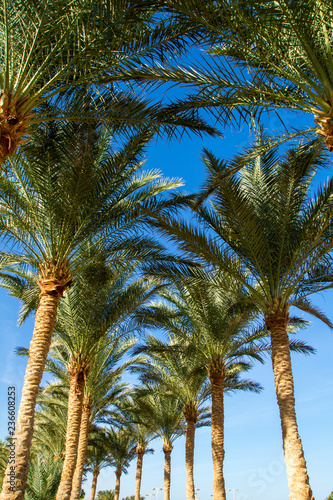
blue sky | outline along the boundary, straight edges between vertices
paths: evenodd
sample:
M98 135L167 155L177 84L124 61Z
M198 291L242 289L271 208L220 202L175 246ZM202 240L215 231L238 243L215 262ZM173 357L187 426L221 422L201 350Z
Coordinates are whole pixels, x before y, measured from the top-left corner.
M282 451L281 431L273 381L273 375L270 360L263 366L256 366L249 375L264 386L262 395L241 393L225 398L225 470L226 488L238 488L236 500L288 500L288 490ZM333 453L332 417L333 411L333 366L332 361L333 335L329 328L312 318L308 330L300 332L301 338L309 342L317 351L316 355L309 356L293 355L293 368L295 380L296 407L300 434L303 442L311 483L316 500L324 500L333 489L332 473ZM240 152L249 140L248 130L242 132L226 131L224 139L210 139L186 138L180 143L159 141L151 146L147 154L147 168L160 168L166 176L181 176L185 181L187 191L197 190L205 176L200 156L203 147L208 147L217 155L226 158ZM16 326L19 307L17 300L6 296L4 291L0 289L0 364L1 368L0 387L1 414L0 437L4 438L6 434L7 385L16 385L19 399L22 386L26 360L13 356L13 349L18 345L29 346L33 328L33 317L20 328ZM195 458L195 481L199 499L210 500L212 491L212 466L210 442L210 428L197 431ZM160 441L156 440L152 445L156 454L144 457L142 495L151 493L153 487L163 487L163 455ZM176 500L185 500L185 460L184 437L176 441L172 456L171 499ZM302 122L311 125L313 121L312 117L301 116L285 110L281 115L287 127L296 127ZM134 493L135 473L135 461L127 476L122 477L121 498ZM331 319L333 291L314 297L314 303L323 309ZM116 485L113 469L105 469L100 476L97 489L111 489ZM279 120L273 116L267 124L273 133L280 128ZM86 499L90 497L91 476L84 485ZM329 174L329 170L319 174L323 181ZM227 498L232 498L231 492L227 492ZM160 493L159 500L164 498Z

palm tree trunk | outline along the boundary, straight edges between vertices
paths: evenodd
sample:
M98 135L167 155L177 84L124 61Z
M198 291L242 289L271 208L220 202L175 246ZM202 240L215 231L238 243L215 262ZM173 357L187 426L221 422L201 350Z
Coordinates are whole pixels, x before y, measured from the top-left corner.
M140 500L141 481L142 475L142 470L143 458L145 451L145 447L143 446L138 445L137 448L137 466L136 471L135 492L135 500Z
M42 293L36 313L34 330L32 340L30 344L29 355L22 393L22 396L16 424L15 437L12 439L15 444L15 470L12 465L8 464L5 473L4 477L9 479L4 481L1 496L1 500L23 500L25 492L26 486L31 445L34 427L35 406L39 388L51 342L56 316L59 299L59 294L54 294Z
M170 494L171 474L171 454L173 447L171 443L167 442L165 442L163 446L164 458L164 500L170 500Z
M71 495L72 483L77 457L79 437L83 403L85 382L85 378L83 373L81 371L71 374L69 397L68 400L68 412L66 438L65 458L60 483L57 493L56 500L69 500Z
M97 486L97 482L98 476L100 471L98 467L94 467L96 468L93 468L93 476L91 492L91 496L90 500L95 500L96 490Z
M211 426L212 446L213 468L213 500L225 500L226 498L225 485L223 473L224 451L224 374L214 372L209 374L212 390L212 407Z
M115 491L114 500L119 500L120 488L120 483L121 471L117 470L116 473L116 480Z
M186 453L185 457L186 467L186 500L195 500L195 495L194 476L193 472L194 458L195 429L196 419L191 418L187 418L186 421L187 426L186 431Z
M280 413L283 441L283 445L287 476L290 493L290 500L311 500L312 496L303 449L297 426L295 407L294 387L288 334L287 333L287 327L289 319L288 313L283 314L273 314L266 316L265 320L267 328L271 331L272 361L274 374L276 394Z
M83 403L83 407L80 430L78 447L77 460L76 466L73 478L72 486L72 490L70 500L79 500L81 494L82 484L82 480L87 450L89 433L91 424L90 420L91 406L91 402L90 398L85 397Z

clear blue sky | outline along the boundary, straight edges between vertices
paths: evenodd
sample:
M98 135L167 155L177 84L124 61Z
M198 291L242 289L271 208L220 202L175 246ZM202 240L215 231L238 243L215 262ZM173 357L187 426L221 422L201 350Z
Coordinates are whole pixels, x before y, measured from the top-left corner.
M249 375L263 385L265 390L261 395L241 393L225 398L225 470L226 488L238 488L236 500L287 500L289 495L282 452L282 440L271 365L269 359L264 366L256 366ZM316 500L324 500L333 489L332 469L333 451L332 417L333 411L333 333L316 319L311 320L310 328L300 333L301 337L317 349L317 354L310 357L293 355L297 417L312 487ZM160 168L166 176L181 176L186 182L186 189L190 191L197 189L205 176L199 154L204 146L210 148L218 155L225 158L241 151L248 141L248 131L241 132L226 132L226 139L208 139L186 138L180 143L166 143L161 141L151 146L147 156L147 168ZM25 360L15 357L12 350L18 345L29 347L33 326L33 318L20 328L16 327L19 305L16 299L7 297L4 291L0 289L0 364L1 368L0 389L1 414L0 437L6 437L6 394L8 385L16 385L18 396L21 392L25 368ZM212 491L212 466L209 428L197 430L195 461L195 481L199 499L210 500ZM144 457L142 496L152 492L152 487L163 487L163 455L160 441L156 440L152 445L156 454ZM171 493L172 500L185 500L185 459L184 438L178 438L172 454ZM135 461L128 475L121 478L121 497L134 494L135 472ZM333 290L314 298L314 302L332 319ZM112 489L115 485L115 475L113 469L106 469L101 473L98 483L98 489ZM286 110L282 115L287 126L297 127L300 121L312 124L312 117L297 116ZM280 127L278 119L273 116L269 123L269 129L273 132ZM91 476L84 484L86 498L90 498ZM327 171L321 174L321 179L325 179L331 172ZM227 491L227 498L232 499L232 493ZM164 499L161 492L158 500Z

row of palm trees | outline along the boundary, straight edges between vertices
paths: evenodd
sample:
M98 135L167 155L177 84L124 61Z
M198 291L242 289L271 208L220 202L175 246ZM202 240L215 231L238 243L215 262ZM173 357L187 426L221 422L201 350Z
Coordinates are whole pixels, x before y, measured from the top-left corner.
M201 313L185 323L186 337L172 330L174 322L161 326L158 309L151 306L135 316L135 325L167 327L175 350L196 361L192 367L193 373L206 370L212 396L212 443L214 462L214 498L224 498L223 461L223 393L228 369L246 368L249 356L261 359L262 352L271 349L291 499L310 499L312 495L296 420L288 327L301 321L291 317L291 306L313 314L331 326L330 320L312 306L307 296L331 287L331 182L324 186L315 198L310 194L311 178L328 161L319 141L291 150L280 160L270 149L270 140L261 139L258 152L237 158L228 165L206 150L204 159L208 172L207 184L199 197L161 194L180 185L179 181L159 181L157 172L139 173L141 152L155 133L175 134L178 126L216 134L195 112L201 108L218 109L219 118L233 119L235 109L252 116L261 108L290 106L312 112L330 150L331 69L329 3L308 1L295 7L284 1L265 6L260 2L249 2L246 10L242 2L147 2L83 2L76 8L71 2L14 4L4 2L1 14L4 69L1 79L1 161L16 151L28 129L34 138L12 160L6 161L1 180L1 231L5 245L1 258L1 283L24 302L22 319L36 309L35 325L16 429L16 463L15 492L5 483L1 498L23 499L27 478L37 396L55 327L66 349L69 390L65 462L56 499L70 498L80 429L91 410L91 395L85 385L94 369L94 348L86 334L90 320L76 325L77 343L57 323L70 320L73 310L58 306L72 294L95 294L96 275L107 288L108 273L117 273L119 266L138 274L137 289L131 288L132 311L171 281L176 300L163 290L163 301L169 301L172 315L184 317L188 298ZM114 83L123 80L169 81L199 86L199 93L168 107L151 106ZM221 62L221 74L210 65L192 70L172 67L173 54L181 55L190 40L216 45L212 52ZM100 127L101 119L117 131L141 129L117 151L112 151L110 130ZM178 245L181 254L171 256L159 241L142 232L147 223ZM107 324L90 336L99 339L101 352L114 343ZM191 224L176 216L178 208L192 206L196 220ZM246 63L253 75L253 83L230 67L231 60L241 67ZM113 327L121 319L124 300L111 299L120 311L111 319ZM228 340L234 334L239 346L227 348L220 338L224 331ZM186 412L188 423L195 424L195 405L189 403ZM197 361L195 345L206 346L201 361ZM170 456L172 441L165 441L165 453ZM142 347L152 357L156 345ZM81 443L80 469L87 444ZM215 324L206 325L205 317L215 319ZM292 342L291 347L302 350L306 347ZM270 332L270 344L261 340ZM63 126L55 124L55 120L70 122ZM212 194L212 206L204 201ZM87 423L81 436L88 436ZM308 30L310 20L317 30ZM188 456L192 454L189 437ZM310 15L300 18L299 11ZM278 43L280 52L271 48ZM261 316L265 324L256 324Z
M97 361L96 355L106 355L126 340L125 352L132 346L131 331L154 326L168 332L169 340L167 344L148 336L146 344L136 349L138 354L145 353L150 358L137 360L135 371L143 369L141 395L136 404L138 420L147 428L143 416L147 412L152 423L155 408L171 407L180 422L185 417L187 432L186 460L188 499L194 499L193 463L194 429L199 417L199 405L212 395L212 444L214 467L214 498L225 498L223 471L223 394L226 389L245 388L259 390L253 382L239 380L239 373L249 368L249 357L260 360L271 348L282 426L285 454L291 489L295 480L297 491L307 479L302 447L298 436L293 397L289 348L305 351L307 347L298 342L289 343L286 328L302 322L288 315L292 305L312 313L331 324L306 298L310 293L330 287L329 253L331 242L331 185L325 186L315 198L309 194L310 180L318 167L324 165L325 155L317 143L289 152L281 162L272 152L254 161L238 175L230 177L222 184L216 184L217 175L228 167L207 152L205 161L210 170L208 193L213 187L216 200L211 209L202 204L193 205L200 222L193 225L171 217L170 208L193 202L191 197L157 200L156 196L167 184L135 194L140 197L135 222L148 222L179 243L184 255L173 259L158 243L136 234L130 240L138 247L143 238L147 258L128 246L127 234L114 248L108 241L108 232L97 233L98 239L78 245L78 257L74 264L76 282L67 291L55 322L56 344L52 346L49 366L59 375L59 363L66 368L68 403L64 464L57 498L79 498L94 399L107 375L103 370L105 362ZM65 202L58 208L54 197L50 206L38 191L38 169L33 169L31 183L22 188L19 168L21 161L18 157L13 161L12 176L5 178L3 190L3 221L13 243L17 234L20 246L26 245L31 254L3 253L5 269L13 271L18 261L17 274L3 273L3 284L24 302L23 319L33 308L37 308L36 321L38 325L38 282L26 268L27 263L43 262L37 252L48 246L60 257L61 247L55 235L76 236L65 224L67 216L76 230L78 223L72 210L65 211ZM67 152L57 135L58 149L47 134L56 162L49 165L50 177L42 176L51 185L49 193L59 194L56 183L63 173L57 154ZM165 492L168 499L170 484L170 460L173 439L179 435L179 429L164 430L161 434L165 456ZM74 205L82 229L82 218L89 228L89 216L84 213L89 191L93 187L94 203L98 201L98 193L90 175L90 186L85 186L81 209ZM35 211L44 216L41 234L27 232L30 214L33 226L37 219ZM30 143L26 154L35 153L42 143ZM45 282L53 299L56 284L50 279ZM302 463L296 464L293 455L297 443ZM131 214L126 214L125 231L131 228ZM158 293L162 300L143 305ZM70 169L66 163L66 183L70 182ZM130 185L121 196L121 202L134 186ZM113 235L121 232L120 217ZM78 166L74 160L73 168L76 182ZM261 312L264 316L264 325L256 319ZM210 232L202 232L203 222L210 228ZM159 393L161 384L170 394ZM303 478L294 480L304 468ZM265 339L271 333L271 346ZM178 403L170 397L176 392ZM99 223L103 222L103 204ZM156 197L150 202L150 191ZM26 159L25 176L29 173Z

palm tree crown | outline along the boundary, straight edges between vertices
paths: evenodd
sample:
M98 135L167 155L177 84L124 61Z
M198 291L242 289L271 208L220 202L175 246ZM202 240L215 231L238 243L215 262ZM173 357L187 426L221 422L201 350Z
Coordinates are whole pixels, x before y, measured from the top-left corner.
M50 0L39 2L28 0L23 3L5 0L0 8L0 45L1 49L0 98L0 164L5 157L14 153L19 145L27 140L24 136L31 125L56 120L96 121L103 118L118 128L144 126L149 122L153 127L177 122L175 115L161 113L159 108L133 96L124 86L115 82L114 74L123 68L136 67L142 61L157 61L183 51L185 46L183 38L187 31L182 24L161 18L158 13L159 2L144 3L136 0L117 0L112 3L108 0L83 0L80 4L65 0L61 2ZM193 113L185 117L178 117L178 123L196 127L196 118ZM53 103L52 109L43 107L46 101ZM73 98L72 90L77 90L80 94Z
M178 110L208 109L224 123L238 123L244 120L250 124L254 116L260 118L261 112L287 108L314 114L316 125L308 131L316 131L323 136L329 150L333 151L333 69L332 46L333 28L330 0L301 0L296 2L285 0L263 2L256 0L245 1L211 0L204 2L200 0L164 0L165 10L172 13L191 30L197 32L206 51L206 56L202 62L175 66L171 63L156 67L145 66L137 70L137 79L179 83L198 88L177 102ZM304 128L294 134L304 133ZM288 136L293 132L288 129Z

